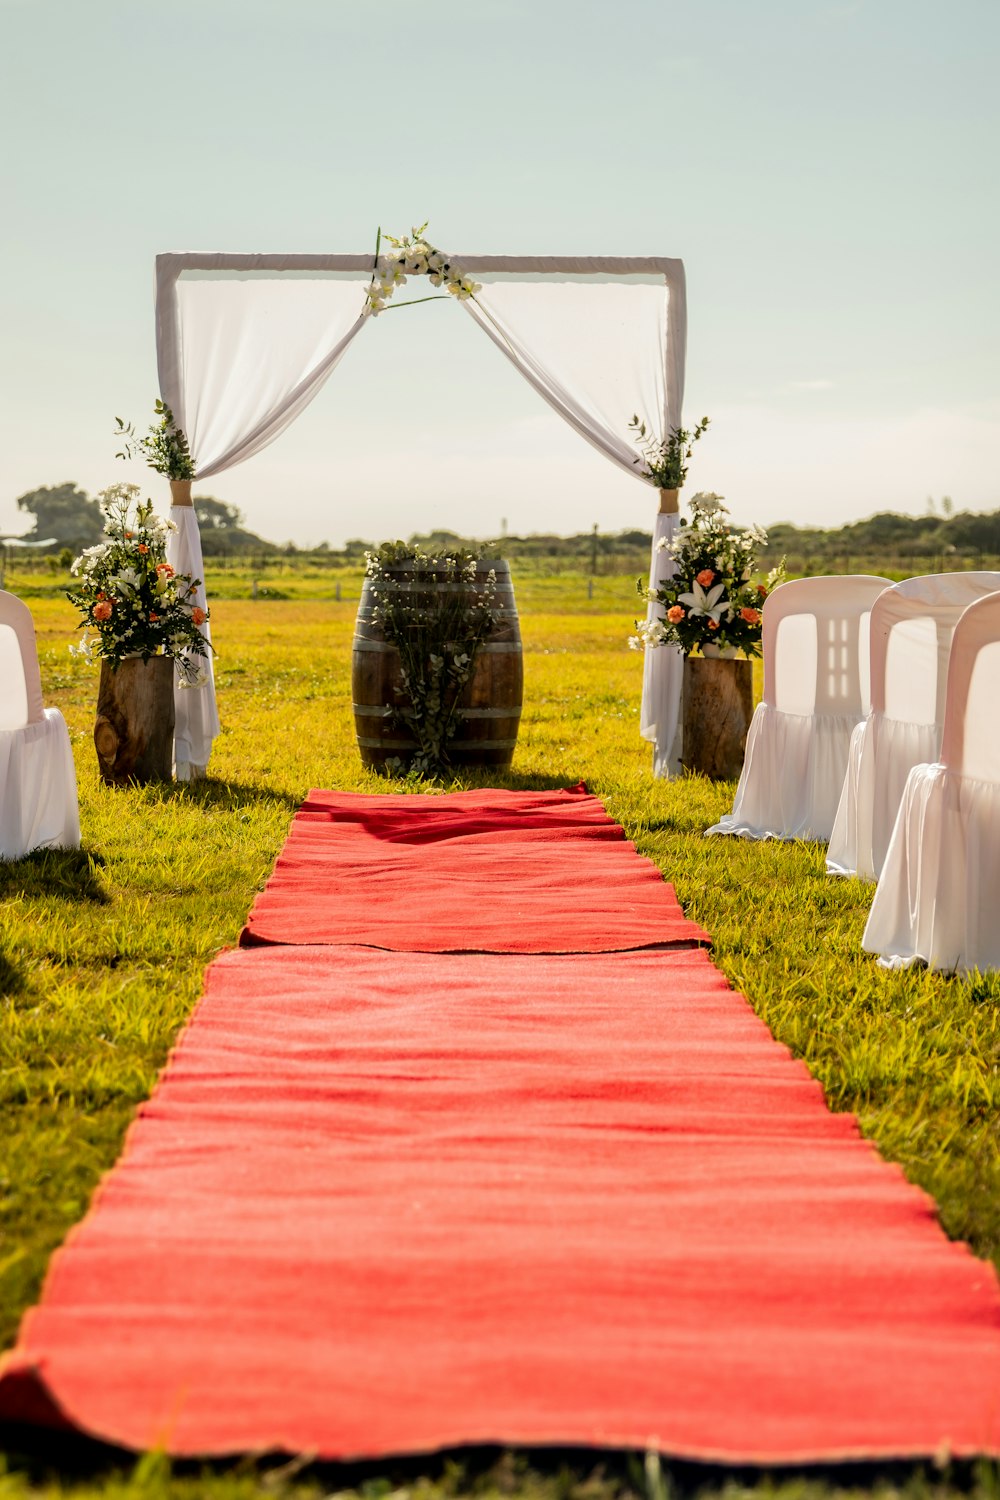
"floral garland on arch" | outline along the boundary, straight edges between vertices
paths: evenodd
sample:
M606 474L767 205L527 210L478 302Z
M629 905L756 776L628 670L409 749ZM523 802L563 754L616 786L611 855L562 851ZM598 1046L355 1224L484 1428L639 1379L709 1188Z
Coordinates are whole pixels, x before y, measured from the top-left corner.
M761 655L762 606L775 586L784 580L784 560L761 582L754 582L758 549L767 543L767 533L757 525L736 532L725 518L729 513L720 495L698 492L690 501L692 518L672 541L662 538L657 548L668 551L676 566L676 574L650 590L640 579L637 589L644 598L663 607L664 618L637 622L637 634L628 642L633 649L671 645L680 647L686 656L698 651L711 655L734 650L751 657Z
M383 236L392 248L379 260L383 232L378 231L372 279L366 293L366 310L375 316L384 311L397 288L406 284L409 275L426 275L433 286L442 287L458 300L469 300L482 286L468 276L454 260L425 239L426 221L422 226L412 228L410 236L398 238L389 235ZM412 301L436 300L432 298L419 298ZM400 303L395 306L411 305L411 303Z

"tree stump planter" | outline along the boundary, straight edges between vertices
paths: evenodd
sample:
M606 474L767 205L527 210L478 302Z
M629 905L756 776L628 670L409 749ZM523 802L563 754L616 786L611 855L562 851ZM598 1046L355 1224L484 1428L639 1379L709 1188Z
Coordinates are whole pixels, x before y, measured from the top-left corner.
M477 565L476 578L484 581L490 569L496 573L496 623L477 650L472 674L460 694L456 734L447 747L449 761L456 766L505 767L512 761L520 720L523 691L523 661L519 622L507 561L486 559ZM352 654L352 697L357 739L363 765L382 771L395 759L407 766L419 749L418 740L405 728L392 724L390 712L401 700L399 651L372 618L374 598L366 578L359 604ZM399 564L396 587L411 594L415 611L429 605L438 591L457 587L449 574L412 583L412 564ZM468 585L473 594L482 583Z
M688 657L683 666L683 735L682 764L685 770L697 772L713 780L730 780L738 778L742 770L747 735L752 714L752 663L746 659Z
M162 655L148 659L128 658L115 667L106 660L102 662L94 738L102 780L107 784L117 786L172 780L174 726L174 661Z

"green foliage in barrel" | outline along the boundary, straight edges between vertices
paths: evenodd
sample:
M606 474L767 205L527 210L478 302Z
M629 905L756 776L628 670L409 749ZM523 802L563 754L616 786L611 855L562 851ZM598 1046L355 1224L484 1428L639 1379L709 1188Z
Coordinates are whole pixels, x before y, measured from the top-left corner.
M449 750L459 726L461 693L473 674L477 652L497 621L497 582L495 569L481 570L483 560L499 560L499 551L493 546L425 551L418 545L395 540L367 554L366 582L374 601L372 622L396 648L401 662L397 701L385 709L391 723L413 737L418 747L407 768L389 761L387 770L407 769L430 779L446 777L453 771Z

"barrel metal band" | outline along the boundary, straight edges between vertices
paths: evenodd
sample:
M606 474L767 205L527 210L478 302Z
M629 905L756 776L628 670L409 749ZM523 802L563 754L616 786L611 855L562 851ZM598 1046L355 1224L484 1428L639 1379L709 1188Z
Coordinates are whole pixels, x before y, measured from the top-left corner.
M521 707L509 707L481 708L464 708L458 710L458 719L463 720L520 719ZM390 711L383 705L368 705L353 703L354 715L359 718L388 718Z
M481 653L494 654L521 654L523 645L519 642L484 642L477 647L477 655ZM370 640L356 635L353 642L353 650L383 653L395 652L396 648L391 642Z
M449 751L456 749L485 750L503 750L511 748L516 742L516 735L500 739L484 739L480 740L456 738L448 742ZM402 750L411 752L417 748L414 740L395 740L366 738L359 735L357 739L359 746L369 749L382 750Z

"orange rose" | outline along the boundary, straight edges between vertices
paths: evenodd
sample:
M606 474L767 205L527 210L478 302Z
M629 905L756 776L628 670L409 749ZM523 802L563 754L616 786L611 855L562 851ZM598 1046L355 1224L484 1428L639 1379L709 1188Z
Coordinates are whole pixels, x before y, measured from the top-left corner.
M196 626L200 626L207 618L205 610L198 606L194 606L191 615L192 621Z
M755 625L759 623L761 616L759 611L751 607L743 607L740 611L740 617L747 623L751 625Z
M157 622L160 617L154 612L150 612L149 617L150 622Z
M174 576L175 569L168 563L162 563L157 566L156 571L159 576L168 578Z
M715 571L709 568L705 568L696 575L696 582L703 588L708 588L712 583L715 577Z
M757 591L762 600L768 598L768 592L767 587L763 584L757 584Z
M666 614L666 618L670 623L675 624L679 623L685 616L685 610L680 606L676 604L669 608Z
M140 543L137 549L140 555L144 555L148 553L148 545Z
M720 629L719 622L711 618L708 623L709 623L709 629L714 631Z
M93 618L97 621L106 621L111 617L113 608L112 603L107 600L102 600L95 604L93 611Z

